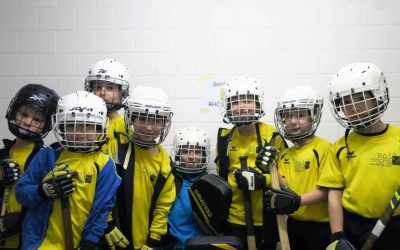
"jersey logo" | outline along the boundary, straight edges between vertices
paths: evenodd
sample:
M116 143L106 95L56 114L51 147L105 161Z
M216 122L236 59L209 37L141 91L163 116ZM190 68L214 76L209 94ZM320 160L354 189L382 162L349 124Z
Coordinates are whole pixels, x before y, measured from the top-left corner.
M284 164L290 164L289 159L288 158L284 158Z
M392 156L392 165L395 165L400 166L400 156Z
M353 153L356 153L354 151L350 152L349 150L346 157L348 161L352 158L355 158L357 156Z
M306 161L304 167L305 169L309 169L310 167L310 161Z
M231 146L231 150L229 150L234 152L237 151L237 147L235 146Z
M85 178L85 183L91 183L92 181L92 175L86 175Z
M99 68L98 73L106 73L108 71L105 69L100 69Z
M34 101L39 101L41 104L43 100L46 100L44 98L36 95L32 95L29 99L36 100Z

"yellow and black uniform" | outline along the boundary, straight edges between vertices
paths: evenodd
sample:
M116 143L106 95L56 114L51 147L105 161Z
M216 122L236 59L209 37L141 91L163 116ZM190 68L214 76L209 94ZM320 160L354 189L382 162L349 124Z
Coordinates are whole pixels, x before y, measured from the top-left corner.
M258 148L271 140L274 137L272 145L273 146L280 150L284 149L286 146L284 141L278 134L274 127L265 123L260 122L253 125L259 127L259 135L255 134L247 136L241 135L239 131L235 126L233 129L225 129L221 130L218 140L231 134L231 137L227 146L227 153L229 165L227 171L227 180L232 189L232 201L229 212L228 223L235 227L236 224L245 230L246 221L245 217L244 200L242 190L238 189L233 172L242 168L241 167L239 156L247 156L247 163L250 168L261 173L259 169L255 166L255 162L258 152ZM254 221L256 231L262 231L263 221L263 190L261 189L250 192L252 209ZM219 148L222 144L218 143L216 151L217 156L216 161L218 174L224 178L225 165L223 159L223 155L219 155ZM266 180L266 186L270 184L270 178L269 174L265 174ZM261 234L257 238L263 239ZM227 233L232 233L232 231Z
M293 146L282 151L278 167L280 173L285 179L288 185L296 194L301 195L316 189L319 178L327 165L334 165L334 157L331 144L327 141L319 137L315 136L308 143L299 148ZM325 249L329 243L330 230L329 226L328 205L327 200L316 204L305 206L300 206L298 210L289 216L288 223L288 232L290 243L292 249Z
M103 152L108 153L109 153L108 149L108 145L112 144L116 139L115 136L120 133L125 134L125 123L124 118L120 115L119 115L114 118L109 120L109 125L107 135L107 144L104 144L101 149L102 149Z
M13 225L7 225L5 234L12 233L6 239L0 246L0 248L17 249L20 243L20 221L22 210L22 205L16 200L15 191L15 183L9 187L9 193L6 212L7 221L13 222ZM18 164L20 167L20 175L22 175L28 165L30 161L43 145L42 140L36 143L32 141L31 143L26 146L22 148L17 148L13 147L15 141L3 140L4 148L0 150L0 157L3 159L10 158L12 162ZM1 193L3 197L4 191L2 190Z
M171 173L170 159L168 154L161 145L157 145L158 153L153 153L146 149L129 142L124 144L119 143L110 145L110 151L116 159L117 169L118 173L121 177L123 182L117 193L117 207L118 215L113 217L119 219L119 227L130 242L130 248L139 249L145 245L158 244L161 239L161 236L167 234L167 222L168 216L176 195L174 177Z
M346 235L349 239L356 247L360 247L365 240L367 235L371 230L376 221L384 212L395 191L400 185L400 128L393 125L388 125L386 129L378 133L372 134L361 134L353 131L333 144L336 163L326 170L321 177L318 184L319 186L337 189L343 189L342 205L344 209L344 230ZM400 244L400 215L399 207L394 213L395 217L391 220L376 244L388 244L383 246L392 246L397 248ZM384 247L378 249L389 249Z
M56 164L68 164L69 171L75 171L78 173L75 179L76 188L69 197L71 214L74 248L88 244L97 245L107 226L107 216L111 211L115 203L115 193L121 181L117 174L113 160L107 155L100 151L84 153L71 152L65 149L59 149L55 150L49 147L43 147L32 161L24 175L20 179L16 186L16 196L18 201L25 206L28 207L22 227L22 244L21 249L65 249L62 212L60 199L52 199L45 197L38 191L41 187L43 178L53 169Z

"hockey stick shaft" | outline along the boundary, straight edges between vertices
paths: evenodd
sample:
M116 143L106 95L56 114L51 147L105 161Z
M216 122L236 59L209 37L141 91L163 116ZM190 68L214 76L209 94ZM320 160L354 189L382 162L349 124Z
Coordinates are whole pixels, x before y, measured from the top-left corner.
M398 187L388 205L384 213L377 222L368 237L362 248L362 250L367 250L372 249L376 241L380 236L390 220L400 203L400 187Z
M6 214L7 210L7 206L10 192L10 188L8 185L6 188L5 186L3 197L2 203L0 217L1 215L0 224L0 232L5 232L6 230L6 228L4 222L4 218Z
M287 223L285 218L284 215L276 215L279 235L280 240L282 249L285 250L290 250L290 246L288 236L287 227ZM275 164L270 164L269 168L271 180L271 184L272 188L276 189L280 189L278 171Z
M72 250L74 249L73 236L72 226L71 215L70 204L69 197L63 197L65 198L61 198L61 204L63 221L64 235L65 244L66 250Z
M252 208L250 192L247 190L243 190L244 204L245 210L246 226L247 234L247 238L248 250L256 250L256 243L254 229L254 225ZM241 165L241 169L245 170L248 169L247 162L247 156L241 156L239 158Z

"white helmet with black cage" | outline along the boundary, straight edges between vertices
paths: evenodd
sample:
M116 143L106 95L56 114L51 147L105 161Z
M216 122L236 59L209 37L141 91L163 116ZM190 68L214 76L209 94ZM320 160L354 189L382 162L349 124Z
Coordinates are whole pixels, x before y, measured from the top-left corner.
M197 174L203 172L207 167L209 162L210 154L210 136L208 132L203 129L193 126L191 126L176 130L173 141L173 145L171 155L172 161L175 168L180 172L188 174Z
M135 88L132 95L128 97L125 103L125 111L126 133L128 136L129 140L138 145L146 148L153 147L162 143L168 134L171 124L173 114L170 102L167 96L163 90L159 88L142 86L140 85Z
M107 108L108 112L119 110L123 107L123 103L129 94L129 83L130 75L127 67L115 59L109 58L97 62L89 68L88 75L85 80L85 90L91 92L95 93L101 91L105 91L104 83L112 84L116 86L116 88L110 88L111 91L113 91L113 98L110 100L106 100Z
M263 109L264 95L262 88L261 90L260 82L248 76L244 76L240 75L235 77L224 85L221 90L221 111L224 123L231 123L237 126L248 125L255 123L265 114Z
M286 139L295 142L314 134L320 122L323 105L323 99L313 87L307 85L305 86L300 86L287 89L279 101L275 110L275 125L280 134ZM294 129L287 124L293 119L306 118L310 118L309 122L306 123L302 126L306 126L309 128L301 128L302 124L297 122Z
M353 63L343 67L336 73L328 84L330 105L332 113L338 122L345 128L358 130L369 127L378 121L386 110L389 102L389 95L388 88L385 77L381 69L370 63Z
M77 92L66 95L61 98L58 103L56 112L53 116L54 133L61 146L73 152L90 152L99 150L106 140L108 125L107 109L105 101L101 98L89 92L83 91L77 91Z

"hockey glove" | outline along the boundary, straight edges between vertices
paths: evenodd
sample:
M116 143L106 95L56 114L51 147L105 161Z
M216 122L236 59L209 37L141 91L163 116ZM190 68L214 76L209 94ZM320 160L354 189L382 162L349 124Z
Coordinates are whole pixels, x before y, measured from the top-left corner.
M255 164L262 172L263 173L269 173L269 164L274 163L277 158L278 154L278 150L275 147L271 146L264 146L259 152L256 159Z
M56 167L46 175L42 182L42 184L39 188L39 191L47 197L55 199L58 198L62 198L66 197L71 194L75 187L75 183L72 179L78 174L76 171L72 171L68 170L68 164L63 164Z
M19 165L15 163L4 160L3 160L1 161L0 162L0 180L2 184L2 186L8 186L14 183L18 180L20 176L20 172Z
M279 214L291 214L298 210L299 207L301 202L301 196L298 195L288 187L285 187L280 190L278 189L272 189L265 192L265 197L267 209L268 210L274 213Z
M239 169L241 170L235 170L233 173L237 183L238 189L245 190L249 190L251 191L261 189L265 187L266 185L266 177L264 176L260 173L252 169L245 170Z
M332 234L330 239L331 243L326 249L327 250L356 250L356 249L351 243L351 242L346 239L343 231L339 232L337 232L333 234Z
M128 240L118 228L118 227L115 226L113 227L105 233L105 238L109 247L111 250L115 250L117 246L121 248L125 248L129 245L129 241Z

